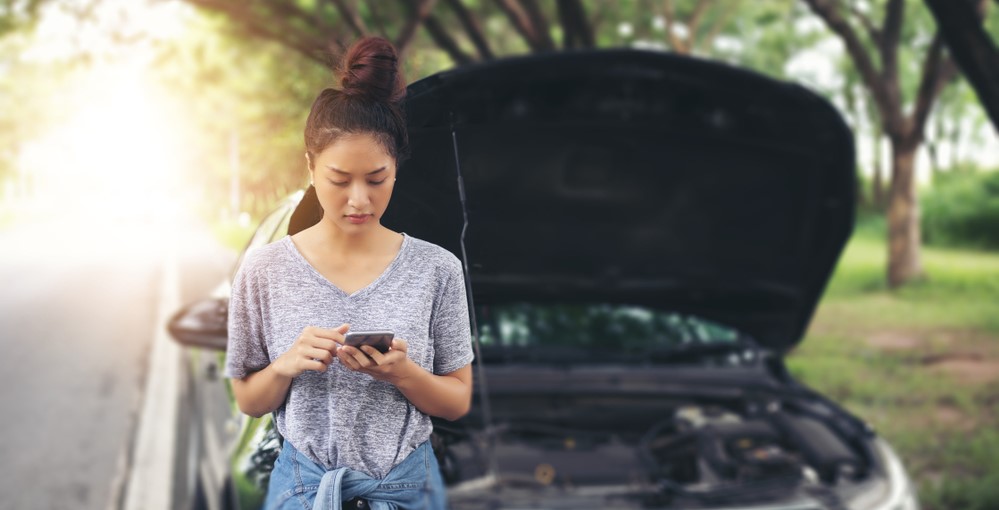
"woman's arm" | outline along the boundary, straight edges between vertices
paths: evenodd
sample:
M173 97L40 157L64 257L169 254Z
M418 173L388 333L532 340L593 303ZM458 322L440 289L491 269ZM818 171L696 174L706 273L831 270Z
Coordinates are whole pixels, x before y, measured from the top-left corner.
M397 338L393 340L391 351L384 354L369 346L363 346L360 350L354 347L341 345L336 354L342 363L354 370L366 373L377 379L388 382L396 386L411 403L424 413L453 421L467 414L471 405L473 373L470 364L450 373L442 375L433 374L409 359L406 353L408 346L405 340Z
M240 411L248 415L258 418L278 408L286 399L292 378L280 374L273 363L263 369L248 375L242 379L232 379L233 393Z
M290 348L266 367L243 378L232 380L233 393L239 408L243 413L256 417L260 417L280 407L285 400L292 380L305 371L325 371L334 358L335 353L349 325L344 324L334 329L325 329L313 327L306 327Z

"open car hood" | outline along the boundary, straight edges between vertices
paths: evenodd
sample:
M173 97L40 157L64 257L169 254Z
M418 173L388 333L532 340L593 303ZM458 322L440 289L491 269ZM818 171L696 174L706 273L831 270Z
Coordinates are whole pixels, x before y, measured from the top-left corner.
M805 88L719 63L648 51L620 50L561 53L499 60L435 74L410 85L406 105L413 157L400 168L394 196L382 224L444 246L467 262L476 304L504 301L615 302L647 305L692 313L741 330L769 348L783 353L800 340L852 228L855 196L854 151L851 132L833 106ZM460 243L466 210L465 256ZM459 167L467 209L462 208Z

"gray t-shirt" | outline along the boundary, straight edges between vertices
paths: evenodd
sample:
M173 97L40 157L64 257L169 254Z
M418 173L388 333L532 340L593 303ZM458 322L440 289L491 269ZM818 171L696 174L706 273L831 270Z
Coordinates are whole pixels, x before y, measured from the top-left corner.
M234 278L229 308L228 339L225 376L240 379L265 367L287 350L307 325L330 329L349 322L352 331L389 330L408 342L408 358L436 375L451 373L473 361L468 310L461 262L440 246L405 235L400 251L383 273L371 284L349 295L326 279L301 254L288 236L250 252ZM347 466L379 479L429 437L432 430L430 417L417 409L393 385L350 370L335 361L323 372L307 371L293 380L285 403L275 412L278 431L297 449L328 469Z

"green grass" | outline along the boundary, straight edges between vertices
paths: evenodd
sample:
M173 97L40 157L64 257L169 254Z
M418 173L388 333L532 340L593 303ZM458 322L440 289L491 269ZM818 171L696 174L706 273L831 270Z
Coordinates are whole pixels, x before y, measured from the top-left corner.
M988 370L999 372L999 252L923 247L922 256L926 277L896 291L888 291L885 284L886 252L883 220L868 217L861 222L844 253L803 342L788 358L789 370L802 381L825 394L870 423L898 449L918 486L924 509L999 508L999 414L994 409L999 398L999 377L990 377ZM954 360L965 365L948 365L939 361ZM977 379L961 372L965 370L978 373Z

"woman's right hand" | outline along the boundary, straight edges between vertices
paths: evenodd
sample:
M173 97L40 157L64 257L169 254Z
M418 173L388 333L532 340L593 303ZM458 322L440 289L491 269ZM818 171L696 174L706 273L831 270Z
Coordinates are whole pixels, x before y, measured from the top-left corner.
M345 323L336 328L327 329L310 326L306 327L288 350L274 361L274 369L278 374L292 379L306 371L324 372L336 357L336 352L344 340L344 335L349 329L350 325Z

